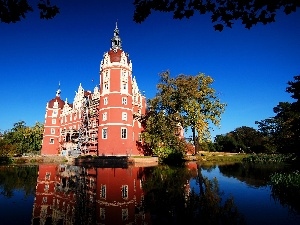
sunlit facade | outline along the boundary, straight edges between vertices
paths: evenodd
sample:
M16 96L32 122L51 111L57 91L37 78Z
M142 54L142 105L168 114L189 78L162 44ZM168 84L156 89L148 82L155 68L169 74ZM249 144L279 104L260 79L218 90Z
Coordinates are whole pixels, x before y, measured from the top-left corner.
M136 79L132 75L132 63L127 53L123 51L118 27L116 26L113 37L111 40L111 47L109 51L105 53L100 64L100 89L97 85L92 92L85 90L80 83L72 103L62 100L60 95L61 93L60 89L56 92L56 96L47 103L46 109L43 140L41 155L77 155L82 154L107 156L108 155L143 155L143 151L140 147L140 135L142 131L142 126L138 119L141 114L145 114L146 108L146 100L138 87Z

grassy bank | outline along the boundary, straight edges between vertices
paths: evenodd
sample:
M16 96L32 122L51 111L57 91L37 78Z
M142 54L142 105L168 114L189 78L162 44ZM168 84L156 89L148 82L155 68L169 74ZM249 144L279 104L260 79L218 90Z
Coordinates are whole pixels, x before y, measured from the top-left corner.
M62 156L42 156L37 155L37 156L19 157L0 157L0 165L17 164L31 164L48 163L63 163L68 162L67 158Z
M187 156L186 159L188 160L199 161L203 163L208 162L242 162L244 158L248 157L249 155L241 153L236 153L218 152L199 152L197 155L193 156Z

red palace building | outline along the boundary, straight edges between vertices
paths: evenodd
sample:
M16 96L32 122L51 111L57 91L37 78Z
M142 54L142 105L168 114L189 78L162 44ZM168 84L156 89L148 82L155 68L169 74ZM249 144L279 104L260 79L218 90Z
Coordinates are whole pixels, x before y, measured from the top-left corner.
M54 98L47 103L46 110L44 128L43 141L41 155L76 155L83 154L108 156L109 155L144 155L139 147L140 137L142 130L141 124L137 118L146 111L146 98L142 94L138 87L135 77L132 76L132 63L127 53L123 51L121 39L119 35L119 30L116 24L113 37L111 40L111 47L109 51L105 53L100 65L100 89L97 85L93 91L85 91L80 83L72 104L67 101L63 101L60 96L61 92L59 88Z

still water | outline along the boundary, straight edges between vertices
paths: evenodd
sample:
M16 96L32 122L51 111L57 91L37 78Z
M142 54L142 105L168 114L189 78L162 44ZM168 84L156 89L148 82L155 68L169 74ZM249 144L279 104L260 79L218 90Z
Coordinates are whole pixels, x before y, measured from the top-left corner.
M88 166L84 167L53 164L41 164L37 166L0 166L0 225L27 224L164 224L300 224L300 208L297 202L289 202L273 193L271 188L268 184L270 174L285 169L279 166L260 166L242 164L202 166L192 162L181 168L175 168L167 166L147 167L99 168Z

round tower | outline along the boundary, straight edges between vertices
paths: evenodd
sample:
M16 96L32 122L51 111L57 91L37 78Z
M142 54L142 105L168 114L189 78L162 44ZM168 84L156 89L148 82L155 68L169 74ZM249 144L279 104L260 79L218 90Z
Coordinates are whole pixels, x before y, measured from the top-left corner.
M58 88L55 98L54 98L47 103L46 110L44 128L43 138L42 145L41 154L44 155L55 155L59 154L59 150L60 142L59 144L60 130L60 115L62 111L62 109L65 103L60 97L61 90L59 89Z
M98 145L98 155L136 155L141 154L137 151L136 142L138 140L139 130L134 129L134 114L133 99L137 97L133 97L133 87L136 87L134 80L132 78L132 64L128 54L122 50L122 42L119 34L119 30L116 23L116 25L113 38L111 40L111 47L109 51L105 53L100 65L100 93L99 116Z

